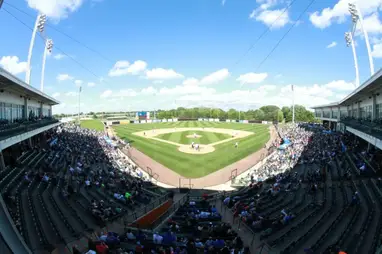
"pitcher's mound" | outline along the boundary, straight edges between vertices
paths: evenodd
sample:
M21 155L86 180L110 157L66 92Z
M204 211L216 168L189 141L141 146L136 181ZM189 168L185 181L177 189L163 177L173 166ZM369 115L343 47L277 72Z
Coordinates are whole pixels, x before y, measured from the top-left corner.
M183 145L179 147L178 146L178 150L185 153L194 154L205 154L213 152L216 149L213 146L209 145L199 145L199 150L196 150L189 145Z
M203 136L199 135L194 135L196 136L192 135L188 135L185 137L190 138L200 138Z

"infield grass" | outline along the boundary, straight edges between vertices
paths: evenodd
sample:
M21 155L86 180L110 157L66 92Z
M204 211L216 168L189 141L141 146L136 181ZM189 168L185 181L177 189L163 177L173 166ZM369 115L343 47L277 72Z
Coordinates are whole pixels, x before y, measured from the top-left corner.
M190 144L193 142L197 144L209 144L220 141L226 139L231 138L231 136L227 134L221 133L210 132L198 131L184 131L182 132L176 132L163 134L156 136L158 138L170 141L181 144L186 144L184 145ZM199 135L200 136L195 138L194 139L193 134ZM189 137L192 136L191 138Z
M113 126L114 129L119 137L128 141L134 147L158 162L181 175L188 178L197 178L205 176L248 156L262 148L270 137L268 125L258 124L226 123L190 121L192 122L175 122L161 123L139 124L132 124ZM224 128L224 129L241 130L255 132L255 135L251 135L247 137L226 142L215 146L215 151L207 154L189 154L178 151L178 147L174 145L143 137L132 135L136 132L155 129L170 128L176 128L199 127ZM183 136L192 135L195 131L190 131L190 134L184 135L184 132L181 132L181 137L176 140L170 140L178 143L185 142L191 142L181 138ZM176 138L167 134L163 134L167 140ZM239 141L239 149L234 149L234 143ZM201 138L206 135L206 132L200 132ZM177 133L168 133L173 135Z
M97 119L93 120L81 120L81 127L84 128L93 129L99 131L104 131L104 127L103 123L99 120L95 120Z

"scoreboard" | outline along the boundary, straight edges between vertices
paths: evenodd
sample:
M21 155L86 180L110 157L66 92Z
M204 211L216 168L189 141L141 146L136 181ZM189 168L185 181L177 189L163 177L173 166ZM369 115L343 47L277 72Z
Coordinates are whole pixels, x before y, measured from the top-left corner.
M143 112L137 112L136 115L136 119L139 120L149 120L150 118L150 112L145 112L141 111Z

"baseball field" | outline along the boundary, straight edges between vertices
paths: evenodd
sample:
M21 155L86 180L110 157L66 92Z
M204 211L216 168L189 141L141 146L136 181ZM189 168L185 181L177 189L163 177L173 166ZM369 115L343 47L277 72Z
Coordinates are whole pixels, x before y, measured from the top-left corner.
M143 124L131 124L112 126L119 137L129 142L132 146L166 167L187 178L199 178L207 175L234 163L263 148L270 137L269 129L269 125L256 124L206 122L192 121L188 122L180 122L155 123Z

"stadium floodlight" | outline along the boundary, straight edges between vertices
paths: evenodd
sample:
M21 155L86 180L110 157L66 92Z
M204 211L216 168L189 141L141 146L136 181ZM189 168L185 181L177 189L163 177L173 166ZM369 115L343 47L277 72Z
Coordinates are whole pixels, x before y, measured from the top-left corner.
M4 1L2 0L0 0L0 10L2 6Z
M345 35L345 39L347 47L350 47L351 45L353 54L355 68L356 76L355 86L358 87L359 87L360 84L358 64L358 60L356 52L355 44L353 38L352 32L346 32Z
M46 19L46 15L42 14L39 14L36 19L36 20L33 31L32 32L31 42L30 43L28 55L27 68L26 72L25 83L30 84L31 70L31 61L32 55L35 39L38 30L41 33L43 33L45 27Z
M46 40L44 52L42 65L41 82L40 89L43 93L44 87L44 82L45 72L45 68L46 60L48 53L51 53L53 48L53 41L51 39L47 39L49 40Z
M370 69L371 76L374 75L375 71L374 70L374 66L369 39L367 31L364 29L363 24L363 17L361 12L356 3L355 2L353 3L349 3L348 6L349 13L351 14L353 25L352 32L352 36L354 35L354 31L356 30L357 23L360 23L360 26L364 36L367 50L368 54Z

